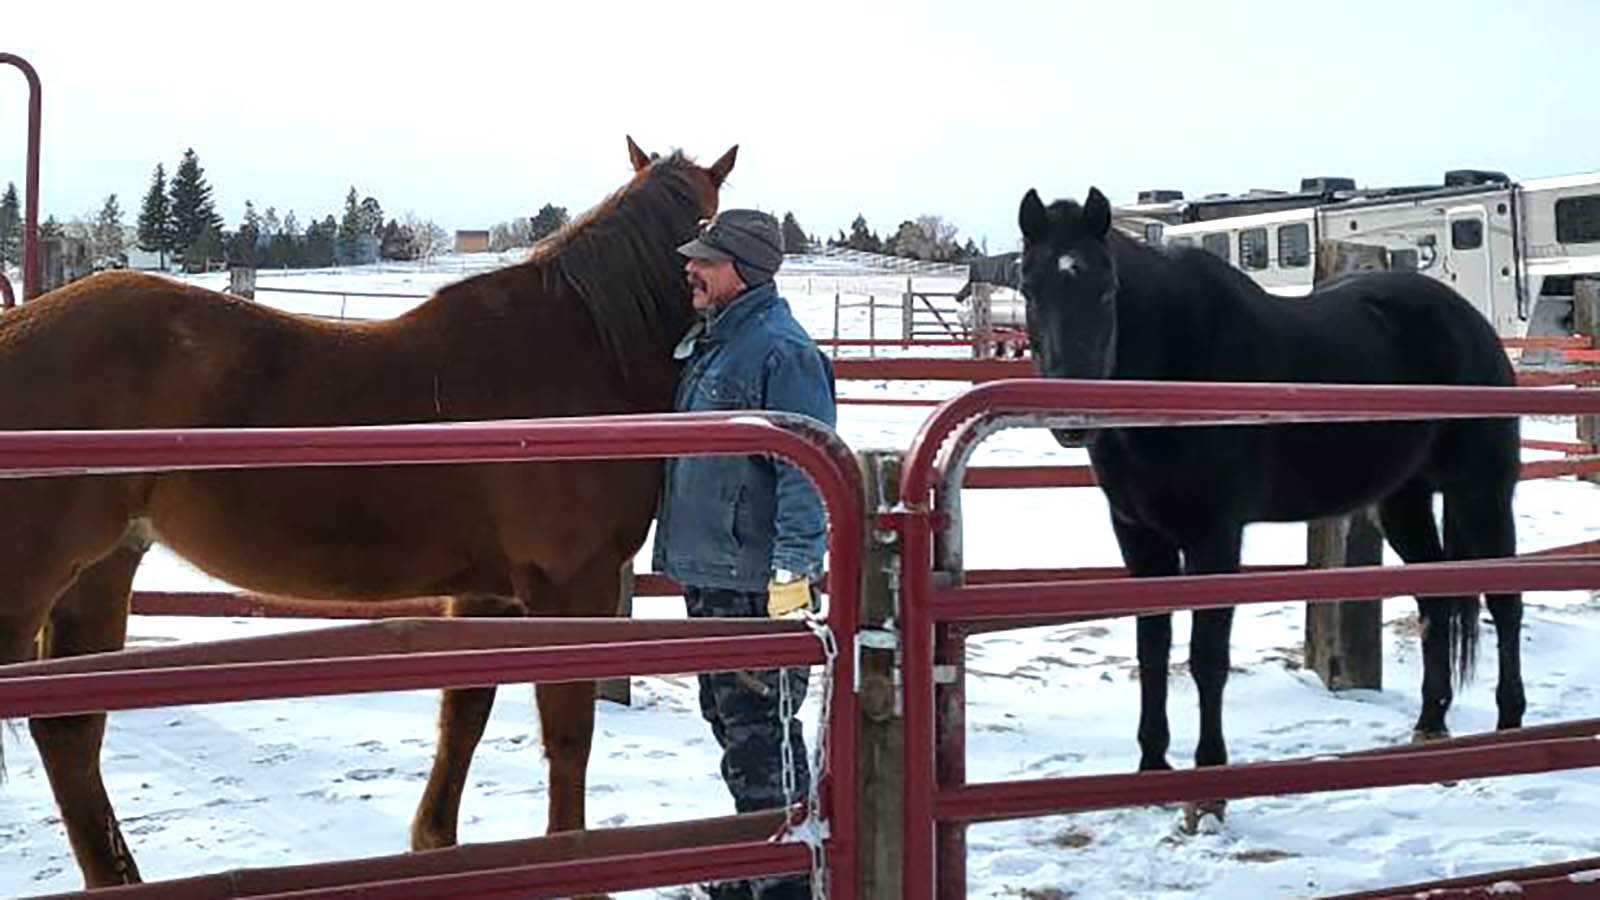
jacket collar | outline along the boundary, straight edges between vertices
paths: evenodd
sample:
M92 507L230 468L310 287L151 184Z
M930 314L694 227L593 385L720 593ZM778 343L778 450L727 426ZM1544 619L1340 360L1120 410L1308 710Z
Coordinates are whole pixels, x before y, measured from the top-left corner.
M726 304L711 311L706 318L705 338L720 343L736 332L747 322L757 318L777 301L776 285L772 282L766 282L742 293Z

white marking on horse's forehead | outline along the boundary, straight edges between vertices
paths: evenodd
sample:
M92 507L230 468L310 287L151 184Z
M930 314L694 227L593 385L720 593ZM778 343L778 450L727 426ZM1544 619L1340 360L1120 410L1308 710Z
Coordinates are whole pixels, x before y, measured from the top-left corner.
M1078 259L1073 253L1064 253L1058 257L1058 270L1063 273L1073 274L1080 264Z

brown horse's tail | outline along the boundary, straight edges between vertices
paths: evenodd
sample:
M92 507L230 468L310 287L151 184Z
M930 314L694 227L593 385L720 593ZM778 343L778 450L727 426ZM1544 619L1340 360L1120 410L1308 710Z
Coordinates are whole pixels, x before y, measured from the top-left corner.
M1479 620L1480 603L1478 595L1465 596L1448 601L1448 638L1452 684L1453 688L1459 688L1470 682L1474 675L1479 641Z

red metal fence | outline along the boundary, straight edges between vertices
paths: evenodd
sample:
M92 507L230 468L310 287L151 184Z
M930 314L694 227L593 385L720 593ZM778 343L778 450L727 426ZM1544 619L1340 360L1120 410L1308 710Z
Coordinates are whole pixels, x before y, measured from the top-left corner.
M1443 388L1027 380L985 384L943 404L917 435L904 468L897 521L903 553L900 577L905 698L905 898L916 900L965 896L965 823L1171 801L1311 792L1600 766L1600 720L1325 758L1225 766L1200 770L968 784L965 779L964 628L976 624L1028 624L1257 602L1518 590L1576 589L1600 585L1600 559L1548 557L1442 564L1162 578L1158 584L1135 578L963 586L960 556L960 518L945 511L959 495L966 461L979 440L999 428L1226 424L1528 414L1589 415L1600 413L1600 390L1553 391L1516 388ZM1497 878L1530 877L1525 873L1497 873ZM936 668L953 674L936 682Z
M311 636L253 638L213 645L130 651L0 668L0 718L203 702L525 681L565 681L607 676L824 663L823 643L803 628L784 623L565 621L516 622L440 621L362 625ZM782 456L802 468L817 485L830 514L829 551L834 574L826 624L843 642L856 632L863 518L859 472L848 449L832 432L803 417L784 415L679 414L487 423L300 429L0 432L0 478L182 469L642 458L694 454ZM541 897L808 870L813 860L807 843L772 841L772 819L743 817L725 823L681 823L577 842L569 835L518 843L510 852L467 848L273 872L240 873L125 889L117 896L179 900L239 896L240 885L266 885L250 895L309 898ZM851 690L853 658L845 652L833 659L833 692L825 746L827 774L820 786L829 835L824 843L829 896L853 897L856 889L856 702Z
M24 194L23 249L23 300L30 299L40 293L40 248L36 239L38 232L39 172L40 162L40 134L42 118L42 86L35 69L22 57L9 53L0 53L0 65L10 65L18 69L26 80L29 88L28 125ZM10 283L0 272L0 290L6 307L13 305L14 299Z

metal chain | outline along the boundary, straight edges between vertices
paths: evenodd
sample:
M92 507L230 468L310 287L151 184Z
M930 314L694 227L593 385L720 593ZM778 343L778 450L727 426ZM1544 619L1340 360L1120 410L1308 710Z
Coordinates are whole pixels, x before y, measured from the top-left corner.
M826 900L827 868L824 843L829 836L829 824L822 815L820 784L829 774L829 747L838 649L836 636L825 620L814 614L808 614L805 619L813 634L821 643L825 654L820 686L820 721L812 754L812 773L806 803L805 834L801 836L811 850L811 888L813 900Z
M797 773L795 768L791 722L795 713L790 687L789 670L779 669L777 673L779 700L779 718L782 735L780 746L781 774L784 808L788 808L795 798Z
M820 783L829 773L828 750L838 647L836 637L824 618L807 611L805 620L812 633L823 645L824 661L820 687L821 712L811 759L811 777L805 799L805 819L797 825L786 825L779 839L806 843L811 853L811 888L813 900L825 900L827 871L824 844L829 835L828 823L822 817ZM787 670L779 670L779 714L784 726L780 749L783 788L786 808L798 792L792 733L788 725L795 712Z

